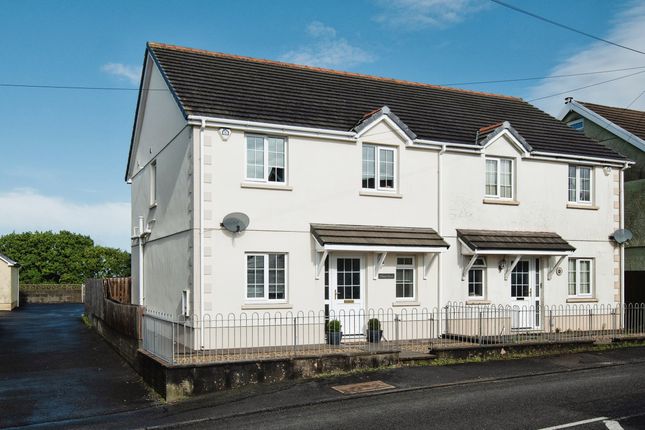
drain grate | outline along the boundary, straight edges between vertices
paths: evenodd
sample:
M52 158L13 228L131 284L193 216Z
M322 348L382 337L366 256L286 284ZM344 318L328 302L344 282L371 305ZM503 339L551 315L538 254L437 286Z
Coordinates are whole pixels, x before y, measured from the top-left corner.
M343 394L356 394L376 391L392 389L396 387L389 384L383 382L379 380L361 383L351 384L346 385L334 386L331 388Z

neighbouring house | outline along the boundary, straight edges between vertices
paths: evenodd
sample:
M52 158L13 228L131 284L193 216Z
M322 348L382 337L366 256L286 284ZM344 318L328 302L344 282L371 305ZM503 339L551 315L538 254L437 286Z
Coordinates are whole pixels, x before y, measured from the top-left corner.
M9 311L19 306L19 273L20 265L9 257L0 253L0 311Z
M633 238L625 246L625 301L635 303L645 303L645 112L636 110L600 105L567 98L565 105L558 118L573 128L613 150L634 161L634 165L624 173L624 190L625 226L633 233Z
M456 302L473 307L484 305L528 306L533 310L513 319L512 328L544 329L543 307L575 304L614 306L623 303L621 247L610 237L623 223L621 188L629 159L592 140L519 98L276 62L149 42L146 50L126 176L132 191L132 255L133 301L168 319L214 318L218 315L298 313L359 313L368 309L392 309L398 312L437 308ZM241 231L229 231L221 225L229 213L243 213L239 218ZM363 334L365 321L354 320L343 323L344 334Z

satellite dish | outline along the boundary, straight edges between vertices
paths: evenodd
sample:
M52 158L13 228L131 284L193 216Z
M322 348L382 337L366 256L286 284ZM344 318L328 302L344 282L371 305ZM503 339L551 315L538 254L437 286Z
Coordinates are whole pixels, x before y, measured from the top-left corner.
M620 229L616 231L612 234L612 238L619 244L623 244L623 243L627 242L633 238L633 236L632 232L628 229Z
M238 212L234 212L226 215L220 225L230 232L237 233L244 231L248 227L249 223L249 218L246 214Z

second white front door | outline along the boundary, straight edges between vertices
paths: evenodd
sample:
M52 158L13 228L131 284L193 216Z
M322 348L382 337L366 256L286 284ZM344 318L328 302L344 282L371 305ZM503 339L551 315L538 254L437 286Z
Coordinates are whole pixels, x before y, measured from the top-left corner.
M364 291L365 287L364 276L364 260L362 256L331 256L330 274L331 288L332 293L330 298L331 310L330 318L340 320L342 327L343 336L362 336L364 332Z
M513 308L512 315L512 328L517 329L536 329L540 327L540 294L541 290L540 265L539 257L531 259L523 259L519 261L513 270L510 276L510 303Z

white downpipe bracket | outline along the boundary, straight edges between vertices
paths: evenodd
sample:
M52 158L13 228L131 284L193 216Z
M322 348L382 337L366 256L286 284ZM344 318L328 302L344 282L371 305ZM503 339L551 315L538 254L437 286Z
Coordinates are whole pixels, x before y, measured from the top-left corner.
M204 346L204 329L203 325L204 317L204 237L204 162L204 140L206 121L205 119L201 119L199 149L199 156L200 172L199 176L200 180L199 186L200 204L199 245L199 257L200 261L199 268L199 288L200 294L199 303L199 310L200 314L197 318L201 318L202 322L200 329L200 345L203 350Z
M522 256L523 255L516 255L512 263L507 267L504 275L504 279L505 281L508 280L508 277L513 270L519 262Z

